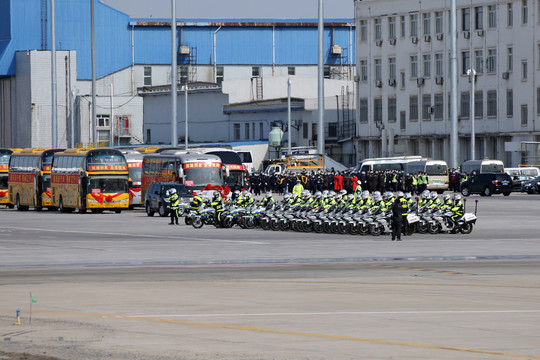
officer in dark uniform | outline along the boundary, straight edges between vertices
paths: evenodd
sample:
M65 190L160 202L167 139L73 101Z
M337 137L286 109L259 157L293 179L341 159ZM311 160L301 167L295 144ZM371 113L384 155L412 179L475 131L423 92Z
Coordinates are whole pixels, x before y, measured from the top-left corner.
M404 199L404 195L401 191L397 193L397 197L396 201L392 205L392 241L396 240L401 241L401 235L403 231L404 217L406 222L408 210L408 203L406 199Z
M212 201L210 205L216 210L216 227L222 227L222 216L221 216L223 212L223 202L220 194L218 191L214 191Z

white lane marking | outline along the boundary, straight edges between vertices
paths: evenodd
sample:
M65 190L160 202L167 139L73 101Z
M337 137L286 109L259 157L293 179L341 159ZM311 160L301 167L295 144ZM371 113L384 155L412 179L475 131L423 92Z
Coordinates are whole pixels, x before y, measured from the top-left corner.
M167 239L179 239L183 240L204 241L224 242L237 243L253 244L262 245L269 244L264 242L253 241L231 240L221 239L193 238L176 236L140 234L120 233L111 233L99 232L100 235L125 236L136 237ZM79 234L88 234L88 232L71 230L62 230L48 229L32 228L12 227L8 227L9 229L33 231L48 232L74 233Z
M415 315L432 314L439 314L443 315L448 314L481 314L486 313L490 314L505 313L540 313L540 310L478 310L462 311L457 310L453 311L390 311L382 312L384 311L361 312L320 312L298 313L249 313L227 314L171 314L149 315L131 315L125 317L151 318L158 317L224 317L243 316L247 317L252 316L302 316L325 315L407 315L411 314Z

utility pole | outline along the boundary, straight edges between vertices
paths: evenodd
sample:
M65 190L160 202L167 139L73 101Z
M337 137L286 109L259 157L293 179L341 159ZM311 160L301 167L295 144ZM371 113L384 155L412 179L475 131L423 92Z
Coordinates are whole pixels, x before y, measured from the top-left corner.
M171 146L177 146L177 137L178 139L177 130L177 64L176 31L176 0L171 0L171 31L172 35L171 40L171 58L172 56L171 65Z
M470 103L470 108L471 130L471 160L476 160L475 151L475 83L476 73L475 69L468 69L467 72L471 84Z
M58 140L57 136L58 134L57 119L57 92L56 59L56 47L55 24L55 0L51 0L51 67L51 106L52 104L51 113L51 117L52 147L57 149L58 145Z
M324 154L325 147L324 130L324 33L323 10L323 0L319 0L318 3L318 114L317 147L319 154Z
M288 86L288 125L287 129L288 135L288 150L287 154L291 156L291 140L292 137L291 132L292 132L291 125L291 86L292 82L290 78L289 78L287 82Z
M457 169L458 165L458 110L457 93L458 89L457 60L457 17L456 0L451 0L450 19L450 32L451 44L450 65L451 87L450 96L451 94L451 121L450 144L450 167Z
M90 0L91 4L91 47L92 69L92 96L91 113L92 139L94 147L98 147L97 125L96 120L96 77L95 54L95 34L94 11L94 0Z

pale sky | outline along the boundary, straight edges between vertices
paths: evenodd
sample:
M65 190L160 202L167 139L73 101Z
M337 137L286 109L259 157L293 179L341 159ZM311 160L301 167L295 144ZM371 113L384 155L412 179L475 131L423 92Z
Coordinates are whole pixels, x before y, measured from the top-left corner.
M318 0L197 0L176 0L176 12L177 18L271 18L279 19L300 18L309 18L314 19L318 17ZM146 18L171 18L171 0L100 0L103 2L135 18L141 17ZM324 0L324 18L354 18L354 0Z

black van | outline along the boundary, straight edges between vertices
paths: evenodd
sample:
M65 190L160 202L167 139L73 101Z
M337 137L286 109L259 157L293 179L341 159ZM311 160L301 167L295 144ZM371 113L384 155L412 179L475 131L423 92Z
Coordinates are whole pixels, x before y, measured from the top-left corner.
M509 196L513 189L513 182L509 174L503 173L480 173L470 178L461 184L461 192L463 196L468 196L472 194L479 194L482 196L490 196L493 194L499 194L501 193L505 196Z

